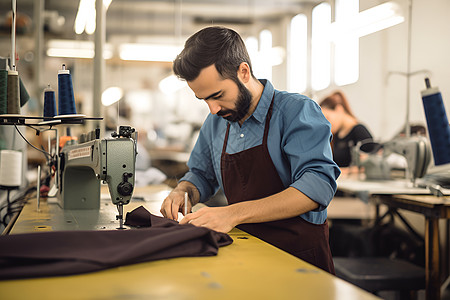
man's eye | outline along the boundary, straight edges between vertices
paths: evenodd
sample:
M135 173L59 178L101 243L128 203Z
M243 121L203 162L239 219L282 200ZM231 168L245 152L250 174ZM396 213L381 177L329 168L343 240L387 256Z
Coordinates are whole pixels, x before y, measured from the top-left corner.
M212 99L217 100L221 98L222 96L222 94L218 95L212 98Z

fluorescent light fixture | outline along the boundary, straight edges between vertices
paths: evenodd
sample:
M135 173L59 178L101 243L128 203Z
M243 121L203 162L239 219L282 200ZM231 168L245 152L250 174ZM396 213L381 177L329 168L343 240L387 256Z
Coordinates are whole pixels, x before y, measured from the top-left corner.
M142 44L141 44L122 44L119 48L119 55L122 60L139 61L147 61L168 62L172 62L176 57L182 50L182 47L169 45Z
M95 0L80 0L79 6L75 21L74 28L76 34L82 34L84 30L85 32L90 35L94 33L96 28L96 17ZM103 5L105 6L105 10L107 10L112 0L103 0Z
M393 1L391 1L376 6L358 13L354 18L348 18L345 20L334 22L331 27L333 41L341 38L345 35L353 35L357 37L361 37L393 26L401 23L405 20L400 5Z
M85 26L85 31L88 35L92 35L95 31L96 27L96 17L95 0L88 0L90 4L90 8L87 12L87 16Z
M164 94L169 95L176 93L179 90L185 87L187 87L187 83L183 80L181 80L177 77L175 75L171 75L159 81L159 88Z
M93 0L80 0L79 5L79 6L75 21L74 28L76 34L82 34L84 30L86 25L89 12L90 9L92 9L92 6L90 2L93 2ZM95 3L94 5L94 10L95 8Z
M109 106L118 101L123 97L123 91L121 88L117 87L108 87L102 94L102 104L105 106Z
M79 58L93 58L95 55L94 46L94 42L90 41L64 40L50 40L47 45L47 55L53 57ZM112 58L113 54L113 50L111 44L106 44L103 55L104 59L108 59Z
M74 58L93 58L94 56L94 50L88 49L65 49L51 48L47 50L47 55L50 57L55 57Z

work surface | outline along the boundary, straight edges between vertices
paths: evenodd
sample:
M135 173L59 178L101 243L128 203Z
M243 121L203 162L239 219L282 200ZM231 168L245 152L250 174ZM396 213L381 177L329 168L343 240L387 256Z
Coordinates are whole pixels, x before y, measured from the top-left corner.
M434 192L430 188L414 186L409 180L359 180L358 178L350 177L342 177L337 180L338 189L342 192L358 196L362 201L367 202L372 195L430 195ZM440 191L445 195L450 195L450 189L441 188ZM434 197L438 199L440 198Z
M220 248L218 256L210 257L178 258L131 265L88 274L63 277L5 281L0 281L0 299L234 299L379 299L374 296L264 242L235 228L230 234L234 241L231 245ZM56 223L51 221L57 219L49 212L56 208L43 202L38 212L36 201L31 201L25 207L12 230L11 234L45 230L55 230ZM165 187L156 186L146 190L136 191L135 195L144 197L145 201L136 201L124 208L128 211L139 205L143 205L154 214L159 214L160 204L169 190ZM71 218L68 226L83 228L82 224L75 224ZM100 228L112 221L102 217ZM111 226L117 226L113 221Z

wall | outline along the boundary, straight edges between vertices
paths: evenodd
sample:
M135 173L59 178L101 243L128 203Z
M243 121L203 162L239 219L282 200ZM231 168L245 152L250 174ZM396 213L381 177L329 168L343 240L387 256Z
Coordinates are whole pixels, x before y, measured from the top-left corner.
M386 140L393 136L406 122L406 96L407 92L406 77L398 75L389 72L407 72L408 21L406 17L405 22L377 33L360 38L360 78L358 82L341 88L348 96L354 111L361 121L368 125L376 138L380 140ZM448 54L450 50L450 2L446 0L412 0L411 72L426 69L430 71L429 75L433 86L439 86L443 96L448 115L450 106L450 58ZM410 122L425 122L420 91L425 88L424 81L425 74L418 74L410 77ZM319 99L337 87L333 86L323 91L317 92L314 99ZM401 3L405 9L405 16L408 17L408 1L404 0ZM377 1L360 1L363 10L363 2L371 6L375 5Z

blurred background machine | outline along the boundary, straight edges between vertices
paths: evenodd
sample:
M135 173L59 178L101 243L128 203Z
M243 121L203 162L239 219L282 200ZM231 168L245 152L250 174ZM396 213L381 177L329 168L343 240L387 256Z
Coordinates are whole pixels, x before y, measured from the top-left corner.
M367 180L389 180L398 175L393 174L395 170L401 170L401 177L408 179L414 184L418 178L422 178L426 173L431 160L431 149L427 138L423 136L418 135L409 137L401 136L395 137L388 141L381 143L376 143L372 141L362 144L357 144L352 150L353 164L359 167L363 167L365 176ZM361 152L367 153L366 158L362 159L360 157Z

